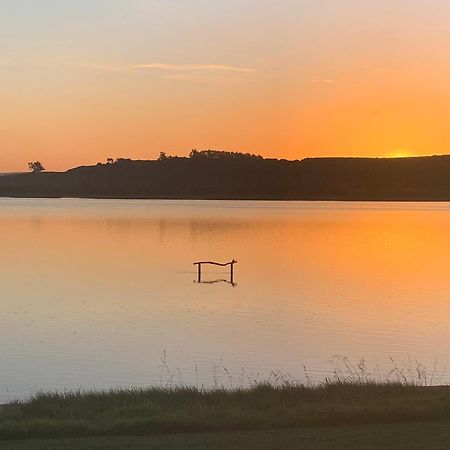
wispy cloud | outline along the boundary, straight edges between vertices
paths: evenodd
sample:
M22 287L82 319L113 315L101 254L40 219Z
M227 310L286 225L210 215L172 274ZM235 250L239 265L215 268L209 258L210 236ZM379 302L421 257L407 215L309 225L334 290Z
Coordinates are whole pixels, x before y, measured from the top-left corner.
M193 71L198 72L206 71L211 72L229 72L252 73L256 72L256 69L244 67L233 66L229 65L211 64L174 64L152 63L147 64L139 64L126 66L132 69L143 70L145 69L150 70L175 71L180 72L189 72Z
M245 67L232 66L223 64L169 64L159 63L137 64L117 65L93 63L78 63L69 65L75 67L86 69L98 70L104 72L129 73L141 74L149 72L161 72L164 79L187 81L208 81L208 79L218 75L227 73L244 74L250 74L256 72L256 69Z
M222 82L226 74L244 75L256 72L256 69L229 65L213 64L177 64L155 63L118 65L84 62L85 63L75 63L69 64L69 66L106 72L110 72L130 74L143 74L152 72L159 73L163 79L179 81L204 82Z

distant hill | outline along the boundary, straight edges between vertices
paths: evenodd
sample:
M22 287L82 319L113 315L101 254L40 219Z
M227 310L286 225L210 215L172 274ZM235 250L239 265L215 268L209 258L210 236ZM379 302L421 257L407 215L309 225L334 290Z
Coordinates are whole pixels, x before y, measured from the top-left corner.
M267 159L254 155L211 151L199 152L193 151L190 157L167 157L163 154L159 160L141 161L122 159L106 164L78 167L62 173L19 174L0 177L0 196L25 197L59 197L181 199L252 199L295 200L335 200L450 201L450 156L439 156L391 159L353 158L310 158L299 161Z

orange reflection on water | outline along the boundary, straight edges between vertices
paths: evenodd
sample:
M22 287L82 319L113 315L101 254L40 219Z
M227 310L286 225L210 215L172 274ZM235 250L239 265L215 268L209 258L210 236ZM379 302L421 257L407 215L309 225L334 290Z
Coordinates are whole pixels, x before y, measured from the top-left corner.
M450 338L450 282L446 274L450 263L450 206L446 204L391 204L345 203L38 200L0 200L0 232L3 237L2 249L0 337L5 345L0 364L7 368L0 376L0 384L22 397L40 387L101 387L157 383L160 378L160 355L166 351L173 366L184 372L184 382L192 381L195 364L200 364L203 383L211 382L211 364L222 361L232 371L247 370L264 373L272 369L298 374L304 362L318 378L330 370L329 360L334 354L363 357L387 370L390 358L416 358L432 365L435 358L443 365L450 363L450 354L443 344ZM236 289L225 285L197 285L193 262L200 259L227 261L236 258ZM224 278L224 270L205 269L205 279Z

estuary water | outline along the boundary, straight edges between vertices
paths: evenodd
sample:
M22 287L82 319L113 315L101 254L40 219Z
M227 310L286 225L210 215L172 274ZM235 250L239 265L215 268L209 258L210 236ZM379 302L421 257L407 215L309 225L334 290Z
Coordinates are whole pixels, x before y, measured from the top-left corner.
M25 398L38 391L191 384L201 386L239 386L273 377L320 381L336 372L343 374L351 363L356 367L363 357L368 371L381 377L413 376L418 366L432 384L450 381L450 203L394 203L178 201L0 199L1 270L0 275L0 401ZM205 266L201 285L193 263L199 260L226 262L236 258L234 285L229 284L229 269Z

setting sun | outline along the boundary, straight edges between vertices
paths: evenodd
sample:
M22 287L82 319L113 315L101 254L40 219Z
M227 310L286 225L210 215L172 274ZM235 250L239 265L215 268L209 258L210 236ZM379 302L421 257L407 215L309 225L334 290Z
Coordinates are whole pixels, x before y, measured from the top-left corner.
M417 156L412 152L407 150L397 149L399 150L395 150L389 153L388 154L387 156L391 158L405 158Z

